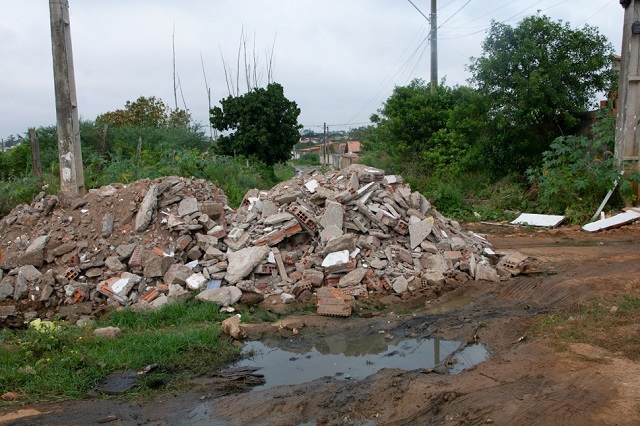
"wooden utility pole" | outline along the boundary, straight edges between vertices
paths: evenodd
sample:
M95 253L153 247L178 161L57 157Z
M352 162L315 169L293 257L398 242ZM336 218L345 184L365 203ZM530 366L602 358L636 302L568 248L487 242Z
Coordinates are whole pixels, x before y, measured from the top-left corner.
M49 0L51 33L56 109L59 157L61 181L61 189L76 194L86 193L84 178L80 140L79 124L71 39L68 0Z
M431 92L434 93L436 92L438 81L438 64L437 41L437 0L431 0L431 10L430 21L431 31L430 35L431 47L430 46L431 54L430 68L431 73L430 74Z

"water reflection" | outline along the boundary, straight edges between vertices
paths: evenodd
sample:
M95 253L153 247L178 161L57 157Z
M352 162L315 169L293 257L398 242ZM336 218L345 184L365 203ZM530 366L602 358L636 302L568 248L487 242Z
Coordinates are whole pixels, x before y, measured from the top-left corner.
M316 339L312 343L302 339L288 340L274 337L260 341L251 341L246 343L243 353L250 356L234 366L250 366L263 367L259 372L265 376L266 383L254 389L265 389L275 386L303 383L327 376L348 380L362 379L376 372L382 368L397 368L407 370L435 367L460 347L460 342L435 339L397 338L388 338L388 335L371 332L363 334L362 330L354 330L349 332L333 334ZM483 344L475 344L467 347L455 355L449 367L452 374L456 374L489 358L489 352Z

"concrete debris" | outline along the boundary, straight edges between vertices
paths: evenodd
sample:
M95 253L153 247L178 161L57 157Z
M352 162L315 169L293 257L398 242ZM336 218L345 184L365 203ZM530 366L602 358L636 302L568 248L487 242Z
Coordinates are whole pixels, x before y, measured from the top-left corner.
M244 329L240 326L241 318L241 314L237 314L233 316L222 321L222 332L237 340L247 338L246 333Z
M230 209L225 193L207 181L172 176L98 188L79 198L63 192L56 197L39 194L31 205L16 206L0 223L0 307L4 309L0 321L15 324L35 316L50 320L63 312L69 317L96 315L109 307L129 306L140 310L153 309L196 292L198 298L226 307L240 303L290 303L317 299L319 315L350 316L356 299L427 292L438 295L472 279L492 281L535 270L522 255L494 253L485 238L462 230L459 224L442 216L420 193L413 191L401 176L386 176L382 170L355 164L341 171L313 172L283 182L268 191L250 190L237 210Z

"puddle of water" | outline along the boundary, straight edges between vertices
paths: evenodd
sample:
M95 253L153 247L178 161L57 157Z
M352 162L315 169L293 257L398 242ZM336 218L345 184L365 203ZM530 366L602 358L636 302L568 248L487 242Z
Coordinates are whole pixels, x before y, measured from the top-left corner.
M397 338L390 339L384 334L372 333L365 335L350 332L325 336L314 340L313 344L304 340L287 340L276 338L247 342L242 352L247 358L234 365L234 367L247 366L263 368L257 373L265 375L266 384L253 388L256 390L265 389L280 385L288 385L304 383L326 376L344 380L359 380L373 374L382 368L396 368L406 370L433 368L460 347L460 342L435 339ZM454 356L454 363L448 367L451 374L457 374L489 358L489 352L483 344L469 345Z
M472 296L462 296L457 298L444 302L432 307L428 306L426 312L430 314L437 314L446 312L457 308L464 307L468 305L472 302Z

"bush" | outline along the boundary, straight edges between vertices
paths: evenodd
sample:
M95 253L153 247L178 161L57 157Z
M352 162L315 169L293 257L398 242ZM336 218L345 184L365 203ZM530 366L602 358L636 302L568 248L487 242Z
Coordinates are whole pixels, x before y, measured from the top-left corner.
M551 145L551 149L544 153L542 166L538 169L529 169L527 173L532 184L538 188L537 206L540 212L552 214L563 214L573 223L583 223L590 219L606 194L613 186L614 182L620 179L618 163L611 152L613 148L615 117L607 111L600 111L593 126L594 139L581 136L558 137ZM630 195L630 181L640 181L637 172L623 178L619 185L624 195Z

